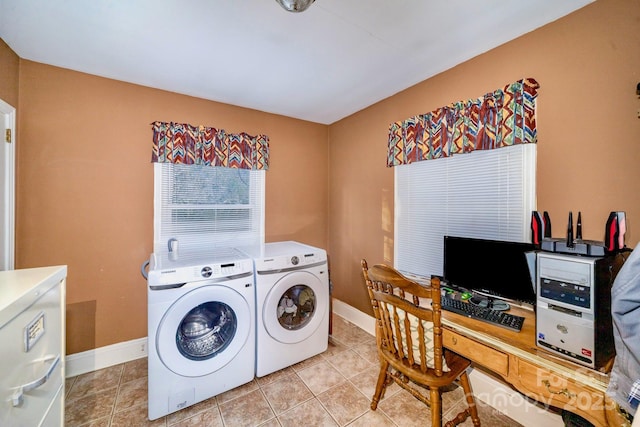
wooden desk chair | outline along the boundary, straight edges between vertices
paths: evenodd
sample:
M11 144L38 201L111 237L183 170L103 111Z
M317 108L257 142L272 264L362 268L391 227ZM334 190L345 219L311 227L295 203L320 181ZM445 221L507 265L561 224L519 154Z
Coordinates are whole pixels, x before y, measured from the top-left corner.
M470 365L470 361L450 351L443 355L441 316L441 305L440 280L435 277L431 278L431 287L424 286L407 278L391 267L380 264L368 268L367 261L362 259L362 268L376 321L376 336L380 365L380 370L374 395L372 399L371 409L375 410L388 384L394 381L431 408L432 426L442 427L441 388L448 386L455 382L462 386L468 406L452 420L446 423L447 427L461 423L470 415L475 426L481 426L466 370ZM413 386L411 382L417 384L422 387Z

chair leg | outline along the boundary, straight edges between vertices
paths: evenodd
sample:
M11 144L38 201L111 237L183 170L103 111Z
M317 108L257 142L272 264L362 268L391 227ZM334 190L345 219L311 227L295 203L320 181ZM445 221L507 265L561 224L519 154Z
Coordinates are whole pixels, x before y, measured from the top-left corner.
M430 406L432 423L432 427L442 427L442 411L441 396L440 391L438 387L430 387Z
M481 425L475 401L471 388L467 372L465 370L460 376L460 382L462 386L469 409L472 420L474 427L478 427Z
M378 403L384 392L386 388L387 384L387 372L389 364L386 360L382 359L380 361L380 369L375 391L373 396L372 401L370 406L372 410L376 410Z

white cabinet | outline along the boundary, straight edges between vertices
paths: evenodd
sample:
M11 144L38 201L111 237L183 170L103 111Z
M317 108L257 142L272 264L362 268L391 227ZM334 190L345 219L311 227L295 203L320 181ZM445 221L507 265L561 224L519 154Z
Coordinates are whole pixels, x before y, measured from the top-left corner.
M56 266L30 269L5 271L0 272L0 361L0 426L30 427L37 426L50 427L64 425L65 329L65 316L66 266Z

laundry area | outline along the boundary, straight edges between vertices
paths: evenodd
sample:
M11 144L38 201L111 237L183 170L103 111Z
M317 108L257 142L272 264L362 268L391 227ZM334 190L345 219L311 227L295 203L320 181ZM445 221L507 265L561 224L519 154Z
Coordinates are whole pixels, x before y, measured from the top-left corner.
M156 254L152 254L148 277L149 330L148 381L149 420L153 420L188 407L250 382L257 376L262 377L308 359L327 350L329 337L328 333L329 305L328 267L325 250L293 242L275 242L254 248L256 255L252 257L235 248L214 249L190 256L182 255L161 258Z

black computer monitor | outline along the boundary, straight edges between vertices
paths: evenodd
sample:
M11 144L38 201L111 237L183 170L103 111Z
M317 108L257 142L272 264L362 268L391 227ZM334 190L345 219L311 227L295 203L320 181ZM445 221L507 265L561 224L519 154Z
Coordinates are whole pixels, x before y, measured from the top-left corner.
M533 244L527 243L502 241L450 236L444 236L444 259L443 278L448 284L490 297L495 297L512 302L516 301L535 305L535 290L531 275L526 253L534 250Z

